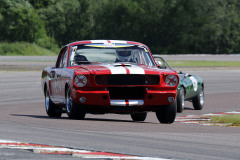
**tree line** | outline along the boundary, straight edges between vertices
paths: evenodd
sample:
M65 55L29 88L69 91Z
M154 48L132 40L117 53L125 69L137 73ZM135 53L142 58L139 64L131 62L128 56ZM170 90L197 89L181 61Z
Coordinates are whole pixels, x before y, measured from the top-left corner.
M5 42L15 42L22 41L34 43L48 49L52 49L58 46L60 47L70 42L79 40L102 39L131 40L141 42L149 46L153 53L160 54L169 54L188 53L195 54L204 53L217 54L240 53L240 0L67 0L0 0L0 41Z

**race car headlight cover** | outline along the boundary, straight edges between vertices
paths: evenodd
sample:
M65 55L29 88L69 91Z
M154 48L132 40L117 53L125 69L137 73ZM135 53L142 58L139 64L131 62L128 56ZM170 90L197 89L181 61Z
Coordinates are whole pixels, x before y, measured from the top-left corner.
M85 86L87 83L87 78L83 75L77 75L76 77L75 75L74 81L76 86L81 87Z
M169 75L165 78L165 82L168 86L172 86L170 87L177 85L178 83L178 79L176 75Z

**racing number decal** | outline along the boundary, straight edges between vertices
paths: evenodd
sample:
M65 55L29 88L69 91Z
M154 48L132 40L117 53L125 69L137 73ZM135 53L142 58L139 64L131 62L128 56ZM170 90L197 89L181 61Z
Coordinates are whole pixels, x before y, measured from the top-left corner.
M197 91L198 85L196 78L195 78L191 76L192 77L189 77L191 80L193 84L193 87L194 91Z

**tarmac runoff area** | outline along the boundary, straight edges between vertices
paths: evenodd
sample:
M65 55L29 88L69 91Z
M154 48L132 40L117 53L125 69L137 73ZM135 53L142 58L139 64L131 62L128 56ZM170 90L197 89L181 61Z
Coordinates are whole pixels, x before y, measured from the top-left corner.
M58 155L65 156L61 158L65 158L68 159L71 157L75 158L88 159L99 159L120 160L170 160L170 158L145 157L125 154L114 153L110 152L94 151L78 149L70 148L59 146L55 146L39 144L29 143L14 141L0 139L0 148L2 156L7 157L13 156L15 154L21 151L25 151L36 154L47 155ZM240 114L240 111L233 111L231 112L226 112L214 113L199 115L194 115L180 116L176 118L175 123L177 122L191 124L197 124L211 126L228 126L228 124L217 124L209 123L211 116L229 115L236 114ZM18 152L13 153L8 151L7 153L6 149L10 149L11 151L18 150ZM49 157L44 157L44 159L49 159ZM34 160L37 157L35 156Z
M120 160L169 160L171 159L152 157L144 157L132 155L123 154L107 152L97 151L93 151L77 149L64 147L60 146L56 146L44 145L40 144L26 143L14 141L4 140L0 139L0 149L15 149L24 151L28 151L36 154L55 155L62 155L66 156L83 158L92 159L99 159ZM212 123L210 122L211 118L211 116L215 116L228 115L239 114L240 116L240 111L233 111L231 112L226 112L212 113L200 115L194 115L180 116L176 117L175 122L176 123L177 122L189 124L196 124L208 126L215 126L228 127L229 125L230 124L218 123Z
M186 102L186 108L182 113L177 115L176 122L170 125L159 124L154 114L150 113L144 123L136 123L132 122L128 115L87 115L86 120L82 121L69 120L65 115L60 119L54 119L47 117L44 108L44 99L40 84L41 70L46 66L54 66L56 56L49 60L33 61L31 56L28 60L11 61L0 57L0 86L1 90L0 95L0 104L1 112L0 121L1 125L0 132L0 159L20 159L19 154L24 156L22 159L84 159L88 157L96 159L122 159L126 158L145 159L215 159L239 159L240 155L239 150L239 127L230 127L208 126L209 115L222 113L227 114L230 112L238 114L240 108L238 99L240 95L240 69L230 70L226 72L227 68L217 70L210 68L183 68L191 74L197 75L203 78L205 82L206 103L202 111L193 110L190 102ZM24 145L12 145L11 143L26 144ZM2 66L6 66L6 70L2 69ZM164 157L162 158L153 158L155 157ZM34 154L38 152L42 154Z

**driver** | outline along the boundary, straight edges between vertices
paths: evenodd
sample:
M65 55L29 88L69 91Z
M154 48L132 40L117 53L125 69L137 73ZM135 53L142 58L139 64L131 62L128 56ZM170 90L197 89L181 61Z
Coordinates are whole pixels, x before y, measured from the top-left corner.
M117 58L115 62L130 62L131 58L131 51L125 50L117 50L117 55L116 53L117 57Z

